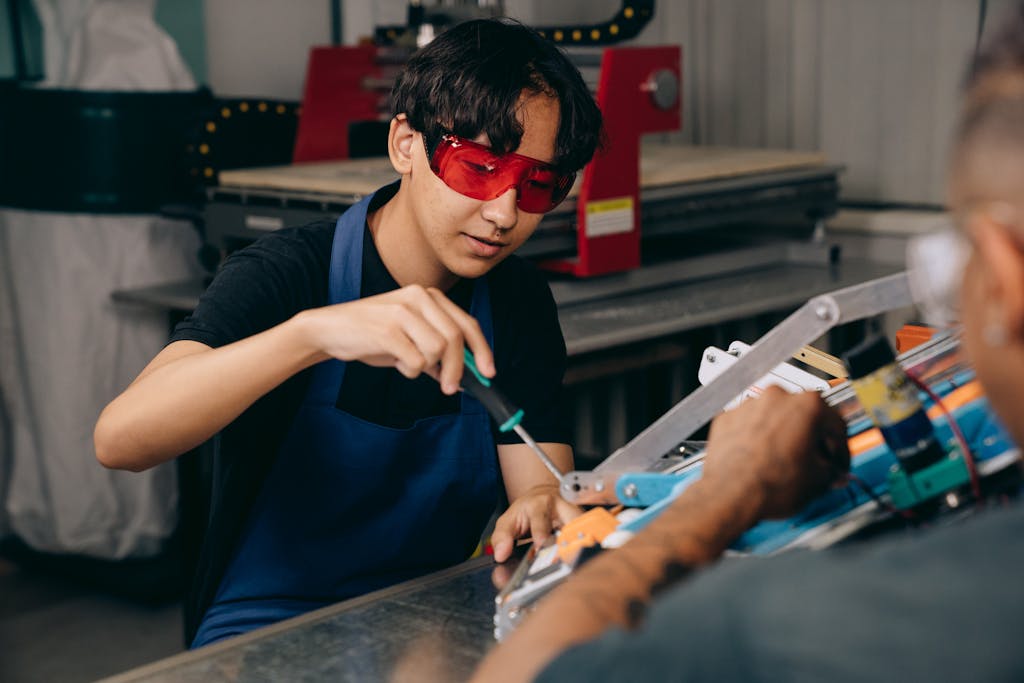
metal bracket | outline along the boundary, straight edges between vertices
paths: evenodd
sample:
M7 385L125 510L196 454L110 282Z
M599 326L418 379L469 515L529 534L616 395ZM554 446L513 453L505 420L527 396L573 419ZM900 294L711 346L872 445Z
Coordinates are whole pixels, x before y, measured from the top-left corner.
M579 504L596 504L614 501L615 484L620 473L644 470L717 415L729 401L781 362L837 325L861 319L914 304L905 271L813 298L758 340L749 351L711 383L695 390L623 447L617 450L591 472L572 471L563 477L561 491L564 499Z

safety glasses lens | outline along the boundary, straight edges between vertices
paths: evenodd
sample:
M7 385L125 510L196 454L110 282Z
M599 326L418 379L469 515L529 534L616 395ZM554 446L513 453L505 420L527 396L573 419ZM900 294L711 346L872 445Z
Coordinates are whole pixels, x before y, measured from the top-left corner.
M494 199L513 187L517 189L517 205L521 210L532 213L548 212L564 200L572 186L575 175L558 173L548 164L515 154L497 155L482 145L451 135L444 135L436 146L427 144L428 154L433 146L430 162L432 170L447 186L463 195L480 200Z
M534 168L519 183L518 187L519 207L524 211L537 213L549 211L563 201L571 188L573 179L573 175L559 174L550 169L542 169Z
M908 279L912 294L926 323L941 327L949 326L960 320L959 295L964 268L970 253L970 247L965 238L952 226L946 226L940 231L912 238L908 243L907 252Z

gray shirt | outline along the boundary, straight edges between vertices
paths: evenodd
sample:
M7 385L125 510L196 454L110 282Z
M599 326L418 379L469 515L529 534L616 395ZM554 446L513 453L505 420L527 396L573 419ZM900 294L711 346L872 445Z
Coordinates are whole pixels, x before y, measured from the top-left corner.
M982 511L958 522L816 552L795 552L774 557L727 560L662 594L639 629L634 631L610 630L596 640L571 649L549 665L537 680L546 682L589 681L1023 681L1024 672L1024 504Z

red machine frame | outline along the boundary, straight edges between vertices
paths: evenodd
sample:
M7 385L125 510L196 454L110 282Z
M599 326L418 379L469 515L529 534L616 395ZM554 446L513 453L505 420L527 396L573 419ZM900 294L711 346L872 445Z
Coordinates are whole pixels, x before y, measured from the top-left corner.
M330 46L315 47L310 51L301 110L292 159L293 163L346 159L350 158L349 147L349 125L354 122L378 119L381 94L365 87L366 78L380 77L381 73L376 61L378 48L374 45Z
M656 104L652 91L655 75L662 71L672 72L680 85L681 47L610 47L603 51L597 95L597 101L604 118L606 145L585 168L577 201L577 257L547 261L542 266L555 271L586 277L633 269L640 266L640 143L642 134L678 130L681 125L681 99L677 96L671 108L663 109Z

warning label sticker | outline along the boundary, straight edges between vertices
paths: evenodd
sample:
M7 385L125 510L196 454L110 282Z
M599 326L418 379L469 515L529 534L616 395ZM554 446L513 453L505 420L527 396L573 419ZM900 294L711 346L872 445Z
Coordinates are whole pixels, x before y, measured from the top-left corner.
M588 237L594 237L631 232L634 228L634 201L631 196L616 198L591 202L586 203L586 221L585 232Z

